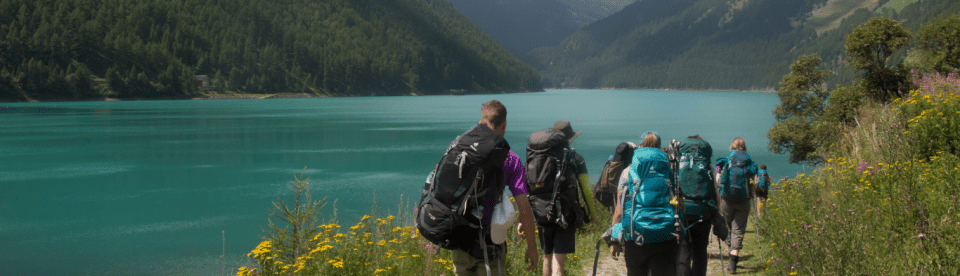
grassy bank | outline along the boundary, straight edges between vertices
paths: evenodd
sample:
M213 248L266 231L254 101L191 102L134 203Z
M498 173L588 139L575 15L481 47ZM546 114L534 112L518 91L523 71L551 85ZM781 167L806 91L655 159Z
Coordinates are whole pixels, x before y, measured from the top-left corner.
M827 160L813 173L779 181L781 189L773 191L763 223L770 226L760 230L770 250L769 268L772 274L809 275L960 275L960 205L957 198L960 193L960 139L960 88L954 75L929 74L913 77L919 88L888 104L871 104L859 109L858 126L842 130L842 140L829 149Z
M236 271L237 275L454 275L450 251L437 248L419 235L412 223L415 210L410 207L401 206L383 211L374 206L370 215L363 216L356 225L348 226L338 225L335 213L325 207L323 200L315 201L310 200L308 179L299 178L292 182L292 189L297 192L293 202L281 200L274 202L277 211L271 221L285 221L282 227L271 224L268 236L247 255L248 263ZM581 267L592 260L593 244L583 240L596 241L609 219L609 211L601 214L604 222L590 224L578 233L578 253L568 255L567 268L569 275L581 275ZM505 275L541 275L541 267L531 271L525 271L526 265L523 260L523 251L527 243L514 233L508 235ZM324 212L331 215L328 223L313 225Z

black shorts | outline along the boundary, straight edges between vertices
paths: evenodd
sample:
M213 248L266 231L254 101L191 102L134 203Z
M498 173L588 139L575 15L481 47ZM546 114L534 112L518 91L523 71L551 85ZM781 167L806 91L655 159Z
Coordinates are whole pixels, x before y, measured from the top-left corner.
M564 228L546 228L538 226L539 235L539 239L542 251L544 255L555 254L571 254L575 252L576 229L572 228L562 229Z

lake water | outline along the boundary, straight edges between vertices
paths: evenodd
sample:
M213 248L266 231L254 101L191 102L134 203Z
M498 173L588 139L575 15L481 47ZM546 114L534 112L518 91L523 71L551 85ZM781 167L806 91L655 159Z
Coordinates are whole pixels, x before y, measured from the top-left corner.
M585 157L593 181L619 141L639 141L639 135L649 130L658 131L665 140L699 134L712 144L716 155L723 155L734 137L743 136L754 161L768 165L773 178L794 176L803 168L788 164L786 156L768 153L766 133L774 122L771 112L779 100L773 93L651 91L564 90L530 94L402 97L323 98L255 100L90 102L0 104L0 248L0 275L218 275L226 262L226 271L232 274L259 241L271 212L271 200L293 200L287 184L303 171L311 178L315 198L328 197L327 215L332 213L332 199L336 199L340 225L351 225L370 212L375 201L384 212L415 204L426 176L451 140L478 121L481 104L495 98L508 107L507 139L516 153L524 157L526 140L533 131L550 127L558 119L570 120L574 129L584 131L572 145Z

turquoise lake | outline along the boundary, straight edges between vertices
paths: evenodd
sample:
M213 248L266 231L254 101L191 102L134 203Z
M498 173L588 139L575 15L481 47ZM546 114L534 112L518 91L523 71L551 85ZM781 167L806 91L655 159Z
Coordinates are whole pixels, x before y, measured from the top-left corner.
M640 140L639 135L649 130L657 131L666 140L698 134L713 145L715 156L726 155L731 140L742 135L755 162L768 165L773 178L792 177L805 168L787 163L787 156L768 153L766 133L775 121L770 111L780 102L774 93L660 91L551 90L544 93L493 95L192 101L75 102L0 104L0 255L0 275L218 275L225 264L228 274L245 264L245 254L257 246L270 217L272 200L293 201L287 184L302 172L311 178L314 198L327 198L326 219L333 213L334 198L340 225L352 225L376 203L381 211L395 213L398 208L411 209L421 192L424 179L452 139L479 121L480 104L493 99L501 100L509 109L506 137L514 151L523 158L528 135L561 119L570 120L574 129L583 132L572 145L585 157L593 182L619 142Z

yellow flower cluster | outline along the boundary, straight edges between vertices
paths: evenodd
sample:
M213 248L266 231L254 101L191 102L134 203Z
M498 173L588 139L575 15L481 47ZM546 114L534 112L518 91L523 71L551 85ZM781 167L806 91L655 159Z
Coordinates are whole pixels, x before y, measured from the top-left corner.
M433 261L443 266L447 270L452 270L453 268L453 261L451 260L446 260L439 258L438 258Z
M343 258L339 258L339 257L335 259L327 259L327 262L336 268L342 268L344 267L344 263Z
M257 271L254 266L244 267L238 270L237 275L246 275L261 274L268 275L293 273L311 275L354 273L358 271L366 271L360 274L379 274L391 270L397 262L414 264L418 262L400 261L402 259L421 258L421 254L406 249L423 248L419 241L410 240L419 236L412 226L403 226L395 225L396 217L376 218L366 215L356 225L349 227L348 233L340 233L341 226L337 224L325 224L318 227L317 234L311 238L306 252L290 264L282 262L279 256L289 256L288 253L279 252L272 240L263 241L247 256L253 259L262 271ZM452 264L447 264L448 270L452 268ZM376 268L379 264L385 264L379 268Z

